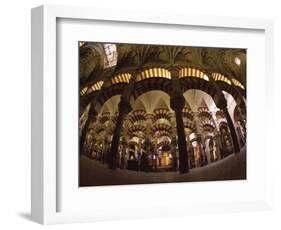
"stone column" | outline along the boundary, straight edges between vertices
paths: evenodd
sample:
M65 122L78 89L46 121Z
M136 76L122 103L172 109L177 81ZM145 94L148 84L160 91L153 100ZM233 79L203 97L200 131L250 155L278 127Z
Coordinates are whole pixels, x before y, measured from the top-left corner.
M123 92L121 98L121 99L118 105L119 113L117 120L117 121L113 135L111 146L111 150L109 154L109 158L108 167L111 169L115 170L116 168L117 162L117 158L119 143L122 129L125 117L132 109L130 103L129 103L134 84L138 74L138 73L137 69L136 72L132 73L132 76L126 88Z
M195 112L193 113L194 115L194 119L196 127L196 131L197 141L200 147L200 149L202 165L205 165L206 159L207 158L206 153L203 147L204 145L205 147L205 143L202 142L203 137L202 136L203 131L201 134L200 122L199 113L200 112Z
M146 114L146 134L145 132L146 138L152 139L151 130L153 123L153 114Z
M84 152L84 149L83 149L85 141L89 126L92 123L90 122L95 122L97 115L96 111L92 108L94 107L92 103L91 106L91 107L89 111L88 118L84 126L84 130L83 128L79 141L79 153L81 156Z
M108 167L111 169L115 170L117 165L117 157L119 144L120 138L121 133L124 121L125 116L131 111L131 107L128 101L121 97L121 100L118 105L119 110L119 114L117 119L117 123L114 131L111 146L111 151L110 151Z
M239 104L235 105L237 106L237 111L238 109L239 116L241 119L242 125L241 123L243 130L243 131L246 135L246 121L245 123L244 118L245 118L242 112L242 108L240 107L243 107L243 104Z
M170 101L170 106L175 112L176 124L176 128L178 140L179 164L179 172L181 173L185 173L189 172L189 168L188 155L186 138L183 120L183 110L185 103L185 99L181 91L179 75L179 73L178 69L172 66L169 69L169 70L171 74L171 83L172 89Z
M240 149L238 139L236 133L235 128L230 115L227 108L227 103L226 99L222 100L221 100L219 104L219 108L222 109L225 115L230 131L233 143L234 151L235 155L236 154L240 152Z
M113 75L114 77L115 73L115 70L114 72L113 70L112 75L108 76L107 80L104 83L101 88L93 99L92 99L90 107L89 114L88 118L84 126L84 128L82 131L79 142L79 151L80 155L83 154L83 146L85 141L86 135L88 131L88 128L91 123L96 121L97 112L94 107L97 104L97 100L101 97L100 96L103 91L103 90L107 84L107 82L110 82ZM81 98L80 99L81 101Z
M214 100L216 103L218 108L220 108L224 112L230 131L232 139L234 150L235 153L239 153L240 151L239 143L238 140L235 128L232 120L227 108L227 102L224 95L223 95L222 91L214 81L212 77L211 78L211 73L208 73L210 81L210 82L216 89L219 92L214 99Z
M200 133L200 123L199 112L193 112L195 125L196 127L195 126L197 134L198 136Z
M203 148L202 140L202 136L201 134L197 134L197 142L199 146L200 155L201 165L202 166L204 166L206 161L206 154Z
M176 171L177 171L178 167L177 145L176 134L177 136L176 125L176 120L174 116L174 115L175 114L171 115L171 125L172 129L171 138L171 152L173 159L173 170Z
M216 152L217 150L219 160L223 158L221 154L221 147L222 149L221 140L221 136L219 132L216 132L214 140L215 140L216 144L216 149L217 147Z
M179 94L171 97L170 102L171 108L175 111L176 123L176 127L178 139L179 160L179 169L180 173L185 173L189 172L188 159L187 145L186 140L184 126L183 119L183 115L182 111L185 103L185 99L183 95Z

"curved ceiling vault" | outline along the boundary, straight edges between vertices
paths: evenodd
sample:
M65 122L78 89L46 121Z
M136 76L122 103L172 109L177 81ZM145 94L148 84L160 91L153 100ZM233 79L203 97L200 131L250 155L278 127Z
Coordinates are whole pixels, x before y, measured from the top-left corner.
M106 68L106 52L105 47L109 44L95 43L84 43L80 48L80 86L85 87L87 83L91 83L98 80L104 80L107 78L112 78L112 74L115 73L129 72L136 69L141 68L167 67L174 66L180 67L181 66L189 67L199 69L206 72L217 73L230 77L240 82L245 86L246 80L246 49L220 48L192 47L165 46L163 45L145 45L123 44L116 44L116 53L114 57L116 57L117 63Z

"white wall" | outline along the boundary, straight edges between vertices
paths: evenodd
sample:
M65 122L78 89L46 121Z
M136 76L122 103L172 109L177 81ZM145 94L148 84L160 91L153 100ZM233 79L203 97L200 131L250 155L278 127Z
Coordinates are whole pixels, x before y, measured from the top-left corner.
M167 11L192 14L197 14L271 18L275 20L275 50L281 52L281 18L279 1L266 0L256 1L237 0L231 1L220 0L204 1L197 0L189 1L185 0L161 1L144 0L140 1L119 1L109 0L105 1L83 0L51 0L47 1L25 0L8 0L1 2L0 27L2 32L0 36L1 46L0 99L1 103L0 122L0 157L0 180L1 184L0 197L0 221L1 229L36 229L40 226L28 220L30 205L30 8L43 3L53 4L64 4L94 6L106 8L148 10ZM280 229L281 204L280 199L281 190L280 185L281 181L279 177L275 187L276 211L272 212L240 213L220 216L214 215L193 216L184 218L157 219L113 222L77 225L69 225L56 226L52 229L74 229L78 228L91 229L132 229L156 228L171 229L178 228L201 229L250 229ZM281 60L280 53L275 52L275 75L280 76L275 85L276 98L281 96L276 90L281 88L281 72L278 68ZM276 177L281 176L277 166L281 161L280 155L275 161ZM277 119L281 110L276 108L273 119ZM278 134L276 124L276 133L271 136L277 139Z

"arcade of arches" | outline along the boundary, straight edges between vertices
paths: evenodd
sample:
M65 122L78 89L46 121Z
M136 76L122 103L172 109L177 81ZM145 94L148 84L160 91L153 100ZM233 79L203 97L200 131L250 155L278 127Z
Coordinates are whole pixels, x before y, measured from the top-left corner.
M208 175L212 175L212 171L221 170L212 177L203 178L199 180L245 179L246 159L246 50L225 48L209 48L119 44L111 44L80 42L80 182L80 186L92 185L140 183L186 181L196 178L196 174L204 173ZM106 177L109 173L118 177L104 179L110 182L103 182L96 178ZM220 177L224 170L230 174ZM145 178L139 182L134 177ZM244 172L235 172L240 170Z

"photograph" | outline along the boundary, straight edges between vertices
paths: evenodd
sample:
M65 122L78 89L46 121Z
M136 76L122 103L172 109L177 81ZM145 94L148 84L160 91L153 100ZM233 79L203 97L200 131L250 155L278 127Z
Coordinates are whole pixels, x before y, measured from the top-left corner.
M79 83L79 119L76 126L79 131L79 148L78 152L79 176L79 187L96 186L191 182L241 180L247 180L247 144L246 140L247 132L247 49L243 48L223 47L206 47L180 46L157 44L134 44L90 41L79 41L77 45L79 72L77 76Z

